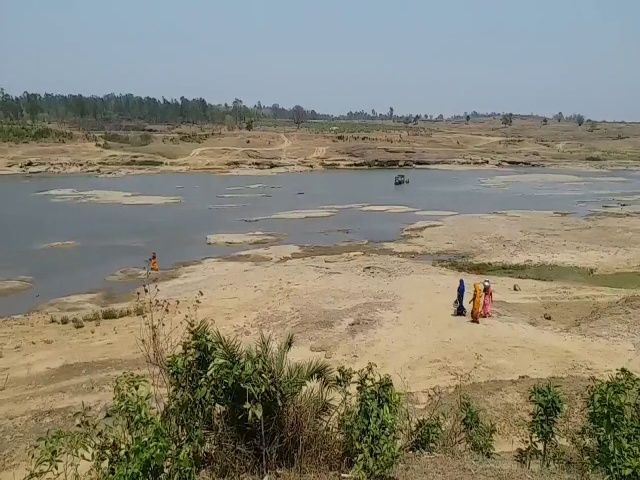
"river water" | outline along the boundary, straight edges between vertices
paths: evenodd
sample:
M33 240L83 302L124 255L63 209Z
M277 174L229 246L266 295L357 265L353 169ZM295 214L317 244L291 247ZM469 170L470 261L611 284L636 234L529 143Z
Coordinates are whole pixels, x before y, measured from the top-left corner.
M637 195L640 191L640 176L634 173L553 172L549 170L520 169L515 172L482 170L471 171L420 170L402 171L412 180L408 185L394 186L393 177L397 172L389 170L363 171L333 171L262 176L215 176L207 174L171 174L102 178L91 176L0 176L0 280L31 276L34 288L0 298L0 316L23 313L53 298L101 289L131 288L104 279L124 267L142 267L152 251L158 252L161 268L213 256L225 255L254 247L246 246L229 247L206 245L206 235L218 233L244 233L258 230L286 234L286 243L323 245L352 240L386 241L396 239L402 227L420 220L438 218L405 213L362 212L358 209L342 209L333 217L245 222L240 220L289 210L316 209L323 206L365 203L376 205L402 205L425 210L445 210L463 213L487 213L498 210L560 210L583 214L616 195ZM35 193L54 189L99 190L119 190L149 195L182 196L182 203L159 205L120 205L53 201L55 197ZM587 177L626 177L626 182L511 183L501 188L483 186L482 182L494 176L525 173L554 173ZM72 248L41 248L47 243L75 240L80 245ZM270 197L220 198L216 195L265 193ZM274 188L237 190L228 188L264 183ZM249 204L236 208L208 209L215 204Z

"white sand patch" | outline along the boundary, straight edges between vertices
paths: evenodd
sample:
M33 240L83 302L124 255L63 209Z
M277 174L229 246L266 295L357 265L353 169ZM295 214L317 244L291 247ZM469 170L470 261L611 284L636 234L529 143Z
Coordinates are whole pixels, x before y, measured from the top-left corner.
M261 248L242 251L234 253L232 256L242 256L253 257L259 260L266 260L275 261L290 258L295 254L301 252L301 248L297 245L280 245Z
M254 194L220 194L215 196L218 198L242 198L261 197L271 197L271 195L263 193L256 193Z
M54 242L43 245L41 248L69 248L76 247L80 244L79 243L75 241L60 241L58 242Z
M33 285L30 277L20 277L16 279L0 280L0 296L6 296L10 295L26 290L31 289Z
M396 206L374 205L371 205L360 208L360 211L371 212L397 213L407 213L416 212L420 209L404 206Z
M517 175L501 175L481 180L480 183L486 186L502 187L508 184L517 183L560 183L576 185L583 185L588 183L603 182L624 182L629 181L625 178L621 177L582 177L574 175L562 174L521 174Z
M275 242L281 239L283 237L274 233L257 231L255 232L230 234L214 234L206 236L206 243L212 245L221 245L262 244Z
M243 219L243 221L250 222L273 219L295 219L318 218L328 217L333 216L338 213L338 210L310 209L312 210L299 210L280 212L268 216L260 217L256 217L247 219Z
M56 189L36 193L36 195L46 195L54 197L52 201L63 202L91 203L108 204L135 205L156 205L163 204L178 203L182 201L182 197L176 197L145 195L132 192L105 190L100 190L78 191L74 189Z
M434 211L422 210L420 211L416 211L415 214L421 216L449 216L458 215L459 213L460 212L448 211Z
M358 203L354 204L334 205L330 205L319 207L322 209L332 210L336 210L353 209L366 207L370 205L371 204L365 203Z
M226 190L234 190L255 189L264 189L271 188L273 189L278 188L282 188L281 186L275 185L270 185L259 183L255 184L253 184L242 186L235 186L227 187Z
M219 204L217 205L210 205L209 204L208 209L216 209L235 208L247 206L250 206L250 204Z

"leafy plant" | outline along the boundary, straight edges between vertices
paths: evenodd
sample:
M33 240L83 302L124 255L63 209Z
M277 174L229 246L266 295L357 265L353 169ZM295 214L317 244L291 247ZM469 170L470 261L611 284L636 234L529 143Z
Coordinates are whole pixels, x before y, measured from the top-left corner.
M388 375L380 376L374 371L374 365L370 363L366 368L358 372L356 381L357 391L354 404L347 407L342 426L345 438L347 456L353 463L353 474L359 478L384 478L388 477L397 464L400 456L399 435L401 404L401 396L395 388L391 379Z
M628 370L622 369L606 380L596 382L588 388L587 411L587 419L584 431L586 456L591 466L600 471L609 479L640 479L640 379Z
M413 427L410 434L409 451L415 451L427 452L431 453L435 451L439 446L443 436L443 426L441 417L437 416L432 418L420 418Z
M469 446L470 450L479 454L490 459L494 454L495 448L495 441L494 436L496 432L495 424L491 422L481 418L479 409L468 396L463 396L460 403L461 423L465 443Z
M528 426L529 436L528 444L525 449L519 449L518 454L520 461L530 467L531 458L540 457L541 467L548 467L550 462L550 450L555 451L558 445L557 436L558 421L564 412L565 406L557 387L550 383L533 385L530 393L529 400L533 408Z

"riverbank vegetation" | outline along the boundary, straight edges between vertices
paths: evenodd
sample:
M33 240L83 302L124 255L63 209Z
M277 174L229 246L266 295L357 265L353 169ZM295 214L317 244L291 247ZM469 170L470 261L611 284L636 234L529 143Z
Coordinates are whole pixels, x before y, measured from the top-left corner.
M450 392L433 389L426 406L417 411L410 394L399 389L389 375L380 375L373 364L359 370L332 366L324 360L293 361L289 356L295 339L287 335L279 342L263 334L252 346L218 332L209 321L197 318L198 293L195 306L181 320L187 324L184 334L178 334L169 302L152 299L131 309L143 315L139 344L148 368L149 375L126 373L116 379L112 404L98 416L87 410L78 413L76 427L51 432L34 446L28 478L173 479L263 477L271 474L325 478L341 473L358 479L400 477L407 464L426 455L439 455L451 462L471 462L475 465L495 464L486 478L496 478L496 468L507 460L496 453L496 426L489 412L467 393L463 381ZM512 458L513 472L524 472L527 478L581 478L590 473L614 479L631 479L640 476L640 455L635 447L640 441L640 378L624 369L604 380L594 380L584 393L580 405L570 405L559 387L546 381L532 386L529 399L530 420L521 435L525 440ZM118 312L103 311L92 320L118 318ZM421 471L422 479L431 472Z
M282 120L292 121L298 127L308 121L326 121L343 120L360 122L389 121L407 125L416 125L420 122L438 122L449 121L465 123L475 120L504 118L501 112L465 112L447 117L442 114L397 113L392 106L383 112L361 110L338 114L320 113L313 109L307 109L299 105L286 108L278 104L264 105L259 101L253 106L245 105L241 99L235 98L231 103L213 104L202 98L160 98L136 96L130 93L85 96L80 94L61 94L24 92L20 95L11 95L0 87L0 120L14 122L28 121L32 123L43 122L75 125L87 130L127 130L140 128L141 124L154 125L200 124L241 125L251 130L255 120L275 121ZM571 122L581 126L585 116L578 114L564 116L561 112L553 117L559 122ZM512 124L513 118L535 119L539 122L547 117L533 115L516 115L508 113Z

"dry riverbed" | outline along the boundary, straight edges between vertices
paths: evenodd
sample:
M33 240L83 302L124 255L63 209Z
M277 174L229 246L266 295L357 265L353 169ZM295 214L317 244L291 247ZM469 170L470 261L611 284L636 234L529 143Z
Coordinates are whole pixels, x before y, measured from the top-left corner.
M467 374L470 390L492 404L491 412L498 424L502 445L508 445L517 433L514 419L526 416L520 407L534 378L556 377L569 390L583 386L590 375L602 376L622 366L640 371L640 329L634 319L640 300L627 288L637 280L640 263L640 218L630 216L623 224L611 216L580 218L549 212L498 212L490 215L450 215L436 222L422 221L406 228L402 240L385 244L355 243L326 247L272 246L255 248L181 268L159 283L161 298L179 299L182 306L171 310L171 317L178 327L198 291L204 292L197 316L208 319L224 332L251 342L263 330L278 336L290 331L296 335L295 358L321 357L336 365L365 366L370 360L409 388L418 407L427 401L429 388L451 386ZM144 368L136 342L142 319L132 314L115 320L86 321L82 328L50 322L65 315L82 317L112 305L120 309L129 307L136 295L109 302L99 294L89 294L53 301L41 313L0 321L0 336L0 394L0 450L7 474L24 467L26 445L49 428L71 424L71 414L84 403L98 409L111 398L111 381L119 372ZM470 283L490 277L495 290L495 316L476 325L452 315L452 304L459 277ZM232 243L269 233L255 232L244 237L216 236L215 242ZM122 279L138 278L140 271L120 271ZM431 264L443 255L456 259L456 263Z

